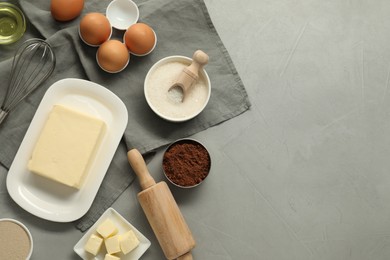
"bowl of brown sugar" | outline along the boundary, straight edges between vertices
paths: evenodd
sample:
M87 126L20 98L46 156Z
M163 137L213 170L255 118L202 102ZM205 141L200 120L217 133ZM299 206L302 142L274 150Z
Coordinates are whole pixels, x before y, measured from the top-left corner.
M196 187L204 181L209 174L211 166L211 158L209 153L205 146L196 140L186 138L188 139L180 139L169 145L164 153L162 163L163 170L166 177L173 185L183 188L189 188Z
M31 234L25 225L18 221L13 219L7 218L2 218L0 221L0 259L30 259L33 249L33 242Z

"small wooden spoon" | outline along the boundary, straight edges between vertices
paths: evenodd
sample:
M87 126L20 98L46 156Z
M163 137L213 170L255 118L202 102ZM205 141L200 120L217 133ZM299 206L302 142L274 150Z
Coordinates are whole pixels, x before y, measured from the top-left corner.
M193 85L199 77L199 71L208 63L209 57L207 54L200 50L194 52L192 59L193 59L191 64L182 71L173 85L169 88L168 92L176 92L180 93L181 97L179 98L182 103L188 93L188 91Z

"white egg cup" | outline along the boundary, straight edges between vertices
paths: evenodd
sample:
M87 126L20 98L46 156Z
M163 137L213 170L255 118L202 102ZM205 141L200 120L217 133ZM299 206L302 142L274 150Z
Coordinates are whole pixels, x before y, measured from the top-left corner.
M137 6L133 1L129 0L113 0L108 6L106 10L106 15L112 26L113 27L120 30L126 30L130 26L138 21L139 17L139 10Z

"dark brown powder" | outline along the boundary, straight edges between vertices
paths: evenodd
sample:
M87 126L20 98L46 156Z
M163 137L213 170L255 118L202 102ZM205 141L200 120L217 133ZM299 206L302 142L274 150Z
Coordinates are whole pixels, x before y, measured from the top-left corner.
M187 187L196 185L203 181L209 173L211 162L209 154L205 147L193 140L181 140L169 147L165 153L163 159L163 168L166 175L171 181L178 185Z

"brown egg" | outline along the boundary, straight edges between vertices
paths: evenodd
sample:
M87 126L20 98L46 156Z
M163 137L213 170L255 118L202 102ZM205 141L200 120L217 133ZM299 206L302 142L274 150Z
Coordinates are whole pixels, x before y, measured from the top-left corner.
M124 40L126 45L130 52L136 55L145 55L152 51L155 45L156 41L156 37L154 32L152 28L146 24L142 23L137 23L130 26L126 31L124 36Z
M130 56L125 44L117 40L108 40L102 44L99 48L97 52L97 61L100 67L104 70L111 73L115 73L119 72L125 68L129 62Z
M51 0L51 8L50 6L51 13L54 19L58 21L64 22L65 21L69 21L79 16L83 9L84 5L84 0Z
M100 13L88 13L81 19L79 27L80 36L84 42L88 44L93 46L97 46L108 40L111 34L112 29L109 21L106 16Z

